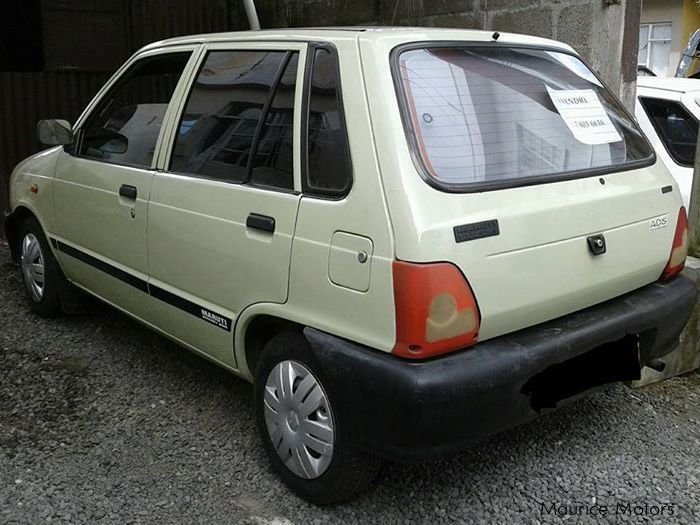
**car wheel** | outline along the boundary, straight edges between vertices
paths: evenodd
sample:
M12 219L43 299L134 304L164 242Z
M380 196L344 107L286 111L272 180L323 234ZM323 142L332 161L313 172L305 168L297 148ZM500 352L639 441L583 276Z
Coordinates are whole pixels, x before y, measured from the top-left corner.
M290 332L274 336L264 348L257 366L255 381L255 409L259 431L274 470L293 491L306 500L319 505L325 505L346 501L371 485L376 477L381 463L379 459L355 449L348 437L340 408L333 405L333 386L326 383L315 362L306 340L301 334Z
M23 281L31 310L43 317L53 317L61 313L61 289L68 285L50 249L39 223L33 216L23 222L19 232L19 253Z

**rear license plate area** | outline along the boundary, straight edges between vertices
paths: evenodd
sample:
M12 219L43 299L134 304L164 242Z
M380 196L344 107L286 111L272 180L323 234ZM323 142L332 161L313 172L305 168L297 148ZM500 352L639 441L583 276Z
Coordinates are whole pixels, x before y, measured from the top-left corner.
M523 387L522 393L529 396L532 408L539 413L544 409L556 407L559 402L600 386L621 381L639 380L641 368L639 354L638 335L628 335L624 338L601 345L567 360L550 366L530 378Z

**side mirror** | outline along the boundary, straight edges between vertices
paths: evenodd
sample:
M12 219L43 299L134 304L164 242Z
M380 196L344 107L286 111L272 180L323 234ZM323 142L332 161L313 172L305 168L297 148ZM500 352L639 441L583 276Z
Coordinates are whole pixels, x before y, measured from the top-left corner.
M37 134L39 142L48 146L66 145L72 143L74 139L72 128L68 121L56 119L50 119L46 120L40 120L37 125Z

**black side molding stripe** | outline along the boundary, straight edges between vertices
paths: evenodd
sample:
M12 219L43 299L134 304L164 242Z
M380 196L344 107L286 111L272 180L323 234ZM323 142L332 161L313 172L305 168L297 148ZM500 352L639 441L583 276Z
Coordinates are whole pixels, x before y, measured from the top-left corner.
M148 286L147 282L88 254L63 243L60 241L56 241L56 245L58 250L68 255L124 282L138 289L143 292L148 293Z
M150 293L152 296L162 301L212 324L227 331L231 331L231 319L216 313L195 303L154 285L149 285Z
M73 247L51 238L50 243L58 250L72 257L128 284L153 297L229 332L231 331L232 323L231 319L154 285L149 285L146 281L126 272Z

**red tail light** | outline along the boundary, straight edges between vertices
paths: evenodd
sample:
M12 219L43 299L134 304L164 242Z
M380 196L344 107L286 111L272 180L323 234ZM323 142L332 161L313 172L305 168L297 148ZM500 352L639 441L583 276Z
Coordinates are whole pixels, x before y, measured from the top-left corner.
M396 343L392 352L405 358L420 359L467 347L477 342L480 320L477 304L469 285L458 268L448 263L417 264L395 261L393 265L393 276L396 318Z
M688 222L685 208L681 207L679 211L673 243L668 262L661 276L660 280L667 281L678 274L683 270L687 256L688 246Z

